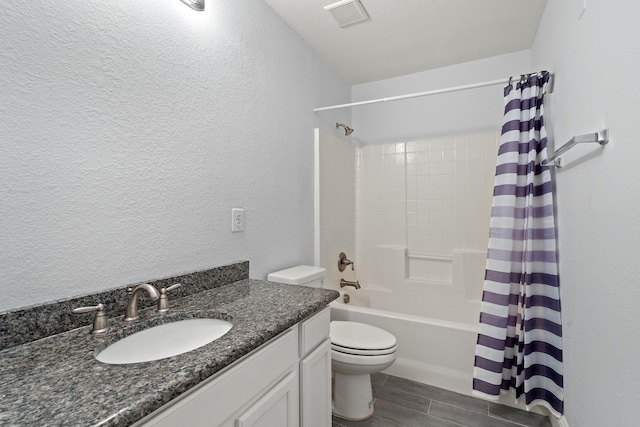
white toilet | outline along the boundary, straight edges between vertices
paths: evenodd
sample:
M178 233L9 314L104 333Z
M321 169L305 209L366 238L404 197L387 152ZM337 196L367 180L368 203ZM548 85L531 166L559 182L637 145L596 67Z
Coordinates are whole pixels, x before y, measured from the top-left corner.
M349 321L332 321L330 326L332 369L334 378L333 403L333 414L346 419L359 420L369 418L374 412L370 375L385 369L395 361L397 344L395 336L384 330L371 325ZM325 269L320 267L301 265L269 274L267 280L282 283L318 287L322 287Z

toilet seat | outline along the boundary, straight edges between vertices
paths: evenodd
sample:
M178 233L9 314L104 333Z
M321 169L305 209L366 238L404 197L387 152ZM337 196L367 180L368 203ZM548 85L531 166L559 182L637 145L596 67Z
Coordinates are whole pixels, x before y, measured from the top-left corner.
M364 349L355 349L353 348L340 346L332 343L331 346L331 350L333 350L342 353L354 355L368 356L372 356L390 354L395 352L397 348L397 345L387 349L366 350Z
M341 371L335 364L339 363L347 365L351 365L351 369L363 368L367 370L372 366L386 365L383 367L379 367L379 371L390 365L396 358L396 354L394 353L368 356L356 355L344 353L333 350L331 351L332 365L335 370Z
M331 349L335 351L346 354L365 356L374 356L390 354L395 352L397 347L397 342L395 336L386 331L371 325L350 321L332 321L330 325Z

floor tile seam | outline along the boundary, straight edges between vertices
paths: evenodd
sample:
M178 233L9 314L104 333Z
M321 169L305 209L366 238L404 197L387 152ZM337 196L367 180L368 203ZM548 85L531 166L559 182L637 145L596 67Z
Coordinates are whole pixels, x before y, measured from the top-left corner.
M387 381L389 377L389 375L387 374L384 379L380 385L383 386L384 386Z
M512 424L516 427L530 427L530 425L526 424L524 424L510 420L499 416L493 415L489 413L488 416L491 418L507 422Z
M386 387L412 395L438 402L455 406L462 409L467 409L465 408L461 408L460 406L454 405L446 401L435 398L425 396L421 394L414 393L394 386L387 385ZM489 411L489 402L478 399L478 400L483 402L487 407L487 415ZM464 398L474 399L473 397L461 394ZM454 393L447 390L444 390L450 393ZM474 412L476 411L471 411Z
M408 394L412 396L418 397L425 400L428 400L429 402L427 406L427 412L420 411L401 405L397 404L381 398L374 396L374 403L375 405L375 401L379 400L384 402L390 404L403 408L411 410L428 415L428 412L431 406L433 399L432 399L422 396L416 394L408 393L402 390L396 389L392 387L388 387L388 388Z
M425 413L420 411L418 411L399 405L389 402L382 400L383 401L388 404L391 405L398 407L402 409L410 411L429 416L430 417L443 421L447 423L453 424L457 426L464 427L469 427L465 425L457 423L457 422L436 416L429 413ZM431 399L429 399L430 401L429 410L431 403ZM376 417L374 413L374 417L379 418L381 417Z
M433 401L433 400L437 400L432 398L424 396L425 395L415 393L399 388L386 385L388 386L384 386L387 388L405 393L410 395L415 396Z
M411 392L401 388L390 385L386 385L387 379L391 376L387 375L383 383L384 387L405 393L414 396L429 400L429 408L427 414L433 416L430 412L433 401L443 404L447 405L470 412L478 414L483 415L483 412L473 411L475 410L470 410L466 407L464 407L445 401L424 396L424 395ZM530 427L530 425L517 422L490 413L490 406L488 401L485 401L486 407L486 413L485 415L491 418L513 424L514 427ZM393 404L393 403L385 401L387 403ZM419 411L414 411L417 412L423 412Z
M501 416L496 414L492 414L490 407L489 410L488 416L492 418L500 420L509 422L519 427L530 427L532 426L528 423L523 423L519 421L514 421ZM515 409L525 413L544 417L546 416L542 414L539 414L527 411L516 408L513 409ZM533 423L533 421L537 422L536 420L532 420Z
M357 423L375 419L382 421L385 421L385 419L381 417L378 416L374 413L372 416L363 420L358 421L354 420L350 420L351 423ZM340 427L348 427L344 425L334 421L331 421L336 424ZM396 426L396 423L393 423L394 426Z
M374 414L370 419L376 419L380 421L381 422L387 422L390 421L382 417L378 416ZM388 427L403 427L392 420L392 425L385 426Z
M429 400L429 412L433 402L437 402L443 404L449 405L459 409L478 414L485 415L489 416L489 407L488 402L485 402L487 406L486 407L486 413L470 410L468 408L464 407L444 401L424 396L424 395L414 393L398 388L390 386L385 386L390 389L391 389L414 396ZM518 427L522 427L521 425L517 425ZM420 412L419 410L415 412ZM496 416L492 418L497 418ZM384 402L391 403L386 401ZM504 420L499 418L497 419ZM426 414L430 415L429 413Z
M469 426L462 424L460 424L454 421L431 414L427 414L431 417L445 422L446 423L448 423L456 425L462 427L469 427Z
M431 399L432 402L436 402L447 405L470 412L482 415L486 415L489 416L489 408L488 403L486 409L486 413L480 412L473 410L468 409L468 407L459 406L459 405L449 402L441 400L435 399Z
M391 402L387 401L383 399L376 399L386 403L385 404L391 405L401 409L404 410L415 412L420 414L432 416L427 412L419 411L414 409ZM427 411L430 407L430 403L427 409ZM375 417L375 412L374 415Z
M487 414L486 416L493 419L510 424L514 427L531 427L527 425L515 422L502 418ZM437 402L443 404L475 414L480 415L484 415L481 413L475 412L461 407L444 402ZM428 415L450 422L456 422L446 419L442 418L432 414Z

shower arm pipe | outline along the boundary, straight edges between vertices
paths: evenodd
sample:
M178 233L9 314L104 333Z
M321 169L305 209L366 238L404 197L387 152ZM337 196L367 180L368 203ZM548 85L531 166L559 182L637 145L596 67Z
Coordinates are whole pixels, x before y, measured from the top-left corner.
M497 80L490 81L466 85L427 91L376 99L336 105L318 108L314 108L313 111L317 112L351 107L371 104L401 100L433 95L453 92L490 86L501 84L505 84L516 79L510 77ZM548 86L547 93L552 93L553 85L553 74L551 74Z

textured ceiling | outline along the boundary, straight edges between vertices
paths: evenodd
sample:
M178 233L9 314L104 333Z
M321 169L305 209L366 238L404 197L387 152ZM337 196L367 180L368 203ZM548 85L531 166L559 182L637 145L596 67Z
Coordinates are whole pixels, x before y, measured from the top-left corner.
M322 8L337 0L264 0L350 84L359 84L413 73L530 48L533 41L547 0L360 0L372 20L340 28L332 16Z

